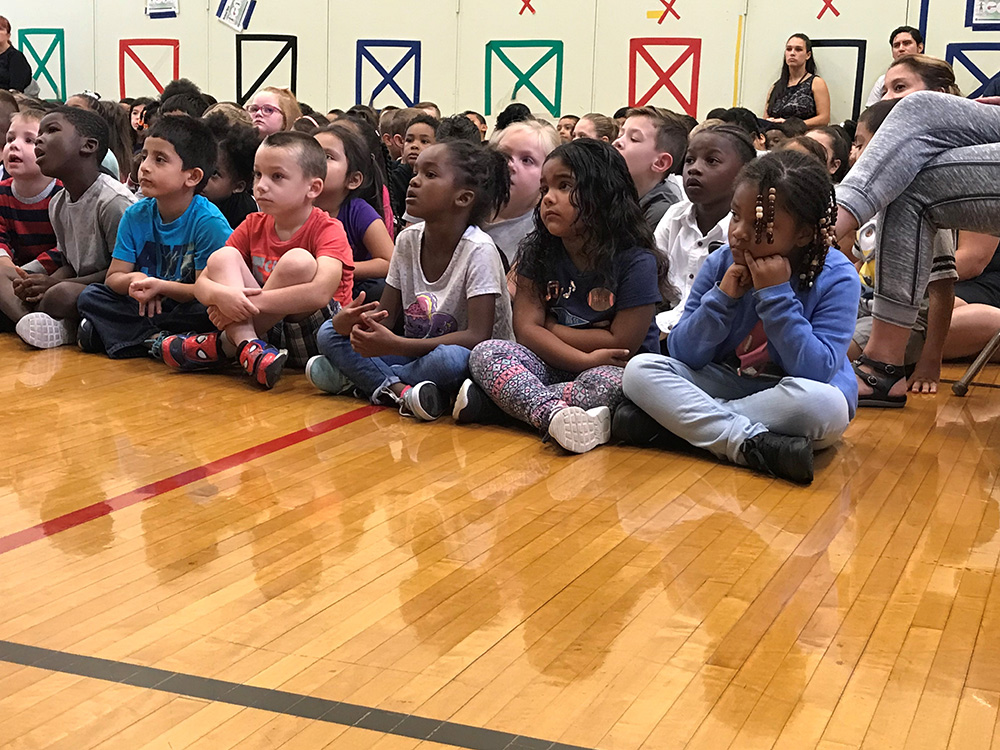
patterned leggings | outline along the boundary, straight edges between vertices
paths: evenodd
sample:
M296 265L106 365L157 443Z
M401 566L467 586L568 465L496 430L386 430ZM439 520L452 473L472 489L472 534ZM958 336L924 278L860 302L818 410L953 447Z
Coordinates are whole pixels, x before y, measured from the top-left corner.
M577 375L551 367L530 350L514 341L490 340L476 346L471 355L469 365L473 380L482 387L496 404L508 414L546 433L554 413L571 405L587 409L603 405L613 409L624 399L622 387L623 368L609 365L590 369Z

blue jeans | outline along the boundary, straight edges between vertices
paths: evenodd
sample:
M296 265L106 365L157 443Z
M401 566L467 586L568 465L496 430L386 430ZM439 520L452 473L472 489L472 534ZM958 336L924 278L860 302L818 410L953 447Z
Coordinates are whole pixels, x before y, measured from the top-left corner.
M468 363L470 350L459 345L441 345L422 357L389 356L366 358L356 352L351 345L348 337L340 335L335 331L332 322L328 321L321 326L317 335L318 348L362 393L374 403L378 403L389 387L396 383L412 385L425 381L431 381L448 394L457 392L463 381L469 377Z
M839 389L831 385L799 377L742 377L731 368L713 363L699 370L692 369L677 359L653 354L642 354L632 359L625 369L623 384L625 395L644 411L671 432L697 447L703 448L734 463L746 465L740 449L746 439L767 431L811 438L816 450L835 444L850 422L848 401Z
M168 298L162 299L162 312L152 318L139 315L137 301L129 296L118 294L104 284L90 284L82 291L77 302L80 316L89 320L98 334L109 357L114 358L145 357L148 353L143 342L158 332L179 333L195 332L203 333L215 330L204 305L196 300L180 303Z

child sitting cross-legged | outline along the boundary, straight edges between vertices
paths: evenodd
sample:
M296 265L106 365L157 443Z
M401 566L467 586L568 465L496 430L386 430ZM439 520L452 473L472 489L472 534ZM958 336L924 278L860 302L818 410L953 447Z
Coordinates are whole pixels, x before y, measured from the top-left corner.
M471 379L461 386L453 413L458 422L479 422L490 416L493 402L505 412L553 438L568 451L582 453L609 441L612 411L623 398L621 381L624 364L637 352L659 352L659 337L653 318L655 306L661 299L660 285L663 269L624 159L610 144L590 138L574 140L555 149L544 162L541 177L541 201L535 215L535 229L521 244L517 267L517 287L513 315L517 342L488 341L475 348L470 359Z
M312 359L305 372L311 383L325 392L342 394L355 390L374 403L399 404L401 412L429 422L447 412L452 395L468 375L469 350L488 338L512 339L510 303L500 256L493 242L478 226L508 200L509 174L505 157L493 150L462 141L449 141L428 147L419 154L406 200L407 210L422 221L402 231L397 239L380 304L365 303L363 294L342 309L320 331L318 339L323 356ZM401 320L403 335L393 333Z
M313 205L323 188L327 157L317 141L304 133L285 131L269 135L257 150L254 166L254 195L262 212L250 214L218 251L212 254L196 285L197 298L207 306L216 331L203 335L177 335L162 340L163 358L168 365L183 370L201 370L227 365L236 357L243 370L259 385L272 389L287 362L299 368L318 352L315 342L317 330L331 315L331 300L344 305L351 300L353 262L349 244L341 223Z
M61 108L46 114L38 124L33 149L34 161L43 176L63 182L64 189L51 197L48 208L48 218L55 236L55 246L14 270L17 275L8 289L6 283L0 293L0 305L7 316L18 321L18 332L27 343L42 349L74 343L77 339L78 321L77 297L90 285L104 280L123 215L136 199L121 182L100 172L100 164L108 150L109 128L97 113L77 108ZM27 153L22 151L24 162L13 171L19 172L27 167Z
M204 268L209 255L224 244L231 231L227 221L212 203L199 194L215 169L217 146L207 124L186 116L161 117L144 141L138 175L145 198L128 209L123 216L105 283L88 286L77 300L80 316L79 344L85 352L104 352L113 359L147 355L159 356L159 344L169 332L211 330L211 324L204 306L195 299L194 281Z
M48 209L51 199L63 188L57 180L42 174L36 163L34 148L39 123L44 114L41 110L25 110L12 115L3 151L4 170L10 176L0 183L0 311L4 328L31 315L31 306L26 304L15 295L13 281L27 277L27 273L19 268L56 246L56 238L49 217Z
M832 185L824 164L813 157L789 151L766 155L748 164L737 179L728 234L729 245L712 253L699 271L681 317L668 338L669 356L642 355L627 364L622 385L629 400L614 413L614 436L633 444L654 444L671 436L756 471L806 484L813 480L813 451L833 445L845 431L857 408L858 386L847 357L861 285L853 266L841 252L829 252L837 210Z

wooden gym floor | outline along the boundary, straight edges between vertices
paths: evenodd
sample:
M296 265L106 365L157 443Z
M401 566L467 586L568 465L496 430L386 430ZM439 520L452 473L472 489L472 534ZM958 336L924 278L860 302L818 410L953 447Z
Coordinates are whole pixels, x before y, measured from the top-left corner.
M806 490L695 456L605 446L583 456L566 456L524 430L417 423L353 400L319 395L295 372L265 395L234 374L180 375L146 359L115 363L71 349L29 353L14 336L0 336L0 384L4 458L0 466L0 748L283 748L528 750L706 748L1000 748L1000 548L997 476L1000 389L976 386L965 400L949 395L914 398L904 411L860 413L842 445L820 457L816 483ZM996 381L996 367L979 378Z

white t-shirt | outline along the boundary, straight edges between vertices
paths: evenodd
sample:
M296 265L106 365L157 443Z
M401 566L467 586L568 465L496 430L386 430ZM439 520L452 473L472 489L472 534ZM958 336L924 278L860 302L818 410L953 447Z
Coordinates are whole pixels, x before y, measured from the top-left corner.
M694 204L685 199L669 207L653 233L657 248L668 260L668 279L678 296L667 300L673 304L672 309L656 314L656 322L661 331L668 333L679 320L697 275L712 249L728 242L728 230L731 214L727 215L704 236L697 224Z
M403 230L397 237L386 280L387 284L400 290L404 315L404 335L408 338L431 338L468 329L468 299L484 295L495 295L495 311L492 338L513 340L511 304L499 253L491 238L478 227L468 226L442 276L433 282L426 280L421 263L421 252L425 224L421 222Z
M881 100L886 92L884 83L885 81L885 76L884 74L878 78L869 96L865 106L869 107Z

